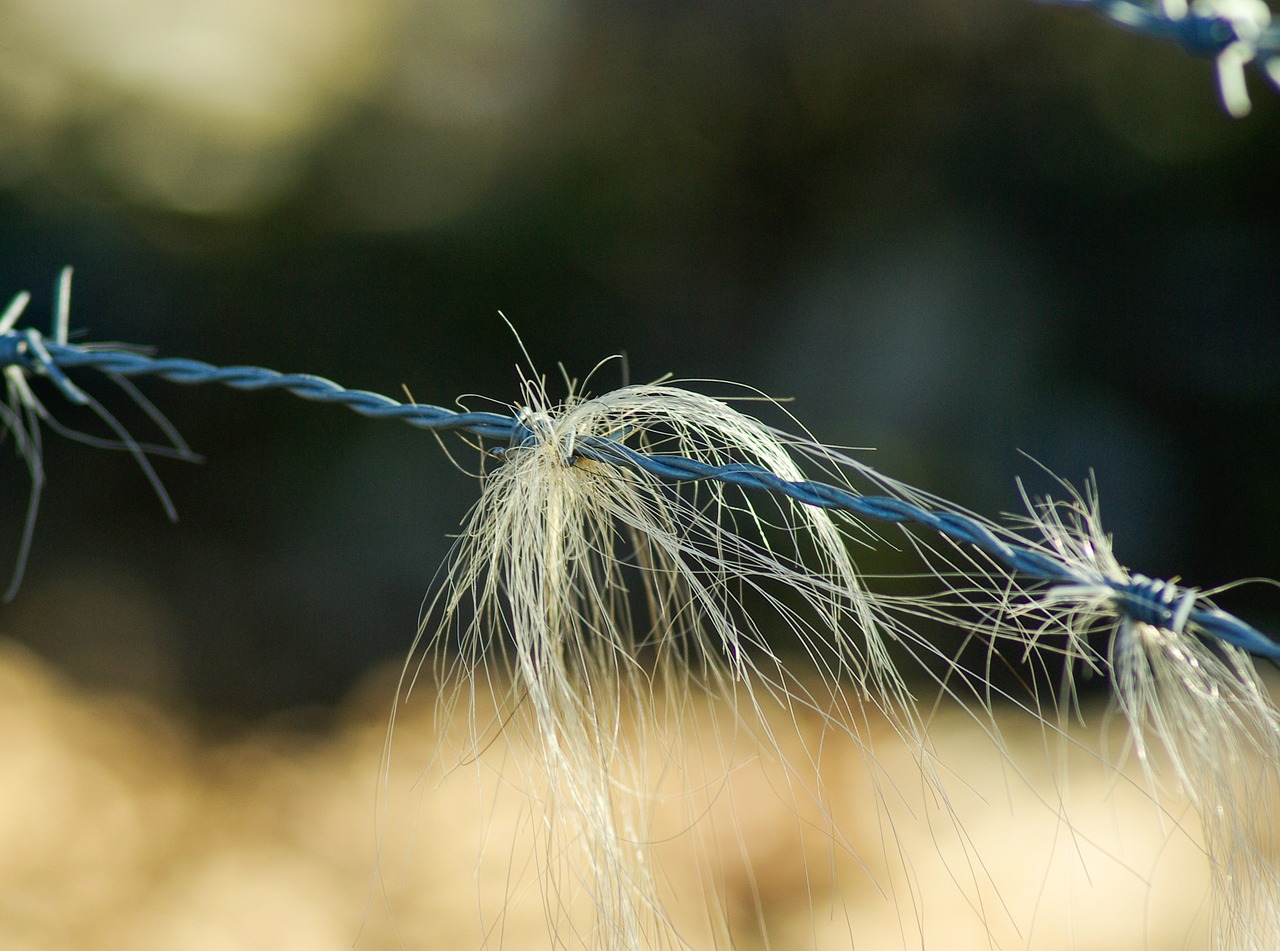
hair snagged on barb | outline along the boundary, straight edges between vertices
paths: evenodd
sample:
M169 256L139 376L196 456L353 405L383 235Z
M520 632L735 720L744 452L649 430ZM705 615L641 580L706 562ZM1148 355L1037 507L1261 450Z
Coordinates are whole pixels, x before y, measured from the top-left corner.
M572 394L562 406L550 407L541 385L526 380L517 438L500 452L456 544L447 579L426 612L418 639L434 655L445 709L436 722L466 724L475 752L497 733L527 735L535 759L522 778L543 823L537 860L554 942L593 947L647 948L685 943L663 910L658 873L650 856L653 790L660 777L648 774L656 745L677 743L685 705L696 691L729 699L754 720L763 707L810 711L855 734L867 716L860 703L870 697L916 748L924 744L887 649L894 623L868 596L846 549L844 530L823 509L706 480L676 487L650 474L595 462L574 452L582 440L605 437L647 454L668 453L717 465L747 461L792 481L802 477L784 436L717 399L665 384L629 386L590 400ZM475 690L483 682L500 698L496 723L477 723ZM587 924L570 920L563 908L576 888L595 912ZM405 699L423 661L410 659ZM779 653L779 632L791 646Z
M1280 797L1280 717L1247 651L1220 639L1206 640L1189 620L1193 608L1214 609L1204 592L1146 578L1123 568L1112 552L1111 540L1101 527L1097 496L1091 487L1083 496L1073 492L1061 501L1047 499L1032 508L1030 523L1044 539L1043 544L1096 583L1052 586L1031 598L1033 608L1060 618L1068 639L1068 654L1079 664L1108 671L1115 704L1128 726L1130 743L1154 793L1163 785L1172 785L1186 796L1200 820L1210 871L1214 946L1223 950L1280 947L1280 875L1273 860L1278 844L1270 816ZM1140 590L1147 602L1166 611L1116 611L1117 590ZM1102 652L1092 646L1088 635L1101 630L1108 634Z

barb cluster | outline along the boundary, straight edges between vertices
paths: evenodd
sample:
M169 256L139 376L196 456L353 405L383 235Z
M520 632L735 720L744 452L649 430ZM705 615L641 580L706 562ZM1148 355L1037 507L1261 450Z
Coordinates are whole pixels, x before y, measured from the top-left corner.
M1048 3L1089 7L1121 26L1150 37L1175 42L1191 54L1212 58L1216 63L1220 92L1226 109L1232 116L1241 117L1250 113L1251 105L1246 86L1245 67L1252 63L1274 85L1280 88L1280 28L1273 24L1271 11L1265 0L1041 0Z

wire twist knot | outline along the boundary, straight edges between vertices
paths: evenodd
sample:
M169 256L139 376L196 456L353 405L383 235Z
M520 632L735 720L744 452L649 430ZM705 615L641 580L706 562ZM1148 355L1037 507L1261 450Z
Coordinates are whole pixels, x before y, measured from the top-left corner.
M519 406L510 422L510 434L508 446L495 448L492 453L501 459L513 450L553 445L557 448L561 464L567 467L572 466L578 457L576 434L571 432L563 435L559 434L552 415L545 410L536 410L526 406Z
M1134 573L1125 584L1115 586L1117 610L1130 621L1147 624L1174 634L1183 633L1199 593L1193 589L1182 589L1173 582L1150 578L1145 575Z
M1195 55L1218 57L1234 43L1255 44L1263 35L1270 22L1270 9L1259 0L1241 0L1206 2L1195 2L1182 16L1169 15L1175 27L1177 40L1184 49Z
M77 405L86 405L89 401L87 395L72 382L58 365L45 342L45 336L36 328L28 327L20 329L8 329L0 334L0 367L8 368L45 377L51 381L65 398Z

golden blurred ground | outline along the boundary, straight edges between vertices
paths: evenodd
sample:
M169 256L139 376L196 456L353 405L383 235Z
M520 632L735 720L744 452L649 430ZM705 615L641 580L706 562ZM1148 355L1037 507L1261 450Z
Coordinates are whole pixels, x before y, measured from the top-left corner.
M429 702L416 699L398 721L385 799L376 792L394 678L376 677L350 699L332 729L306 732L278 722L231 741L212 741L135 698L80 691L24 649L0 641L0 947L7 949L135 949L165 951L483 947L511 949L549 948L542 897L530 868L531 808L513 782L521 743L494 744L481 756L481 769L456 768L442 778L425 768L440 741ZM706 935L702 860L711 861L737 948L764 947L757 922L764 919L773 948L1158 948L1205 947L1206 869L1196 847L1146 796L1090 749L1050 749L1030 718L1001 717L1007 756L971 720L953 711L938 715L931 732L958 824L940 807L908 749L881 728L874 737L881 804L863 755L847 737L780 717L768 722L785 757L814 765L807 779L747 745L760 723L727 732L724 706L695 704L686 748L675 764L689 794L660 803L655 813L656 860L669 887L672 918L697 947ZM821 777L827 816L802 790ZM440 764L462 759L446 732ZM1114 757L1120 734L1107 736ZM846 840L833 849L832 829Z

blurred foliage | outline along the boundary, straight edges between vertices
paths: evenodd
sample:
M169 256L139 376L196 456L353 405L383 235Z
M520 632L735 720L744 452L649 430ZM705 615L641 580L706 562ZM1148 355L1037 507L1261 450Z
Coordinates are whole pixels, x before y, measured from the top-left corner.
M585 375L603 357L625 351L628 376L733 379L797 401L790 407L825 442L876 447L879 468L987 514L1018 508L1014 476L1049 485L1019 449L1073 482L1095 470L1119 556L1137 570L1202 586L1280 571L1274 464L1280 444L1280 179L1274 174L1280 101L1258 88L1252 117L1234 122L1218 106L1211 64L1119 31L1084 13L1007 0L629 3L600 0L225 0L0 0L0 239L7 293L30 288L45 307L59 266L76 266L72 325L176 355L318 373L352 386L446 404L465 392L513 400L521 353L496 311L512 319L541 372ZM427 438L281 397L179 389L145 385L209 464L159 466L183 519L170 528L129 459L52 439L46 454L50 485L26 586L4 613L4 628L82 676L238 714L335 699L368 665L406 650L419 604L476 489ZM23 469L10 461L1 541L15 544L23 509ZM1280 622L1270 591L1226 601L1260 623ZM593 383L612 388L625 374L611 365Z

